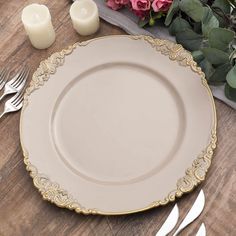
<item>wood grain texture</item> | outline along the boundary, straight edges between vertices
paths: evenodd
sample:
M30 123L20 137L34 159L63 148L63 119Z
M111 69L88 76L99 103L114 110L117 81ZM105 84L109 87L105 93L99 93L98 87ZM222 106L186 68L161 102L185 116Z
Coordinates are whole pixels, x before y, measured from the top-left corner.
M16 113L4 117L0 122L0 235L6 236L51 235L69 235L98 236L109 235L126 236L138 235L143 236L154 235L158 230L172 208L173 204L144 212L131 215L117 216L86 216L77 214L68 210L62 209L42 200L41 196L33 185L32 180L25 168L19 140L19 120L20 114ZM204 221L209 236L217 236L236 235L236 112L217 100L216 102L218 117L218 147L205 182L192 193L186 195L177 201L179 203L181 220L185 215L195 199L200 189L203 188L206 196L206 205L204 211L198 219L180 235L195 235L197 229ZM25 63L32 69L31 74L38 66L41 60L45 59L51 54L79 41L94 37L113 34L124 34L121 30L106 23L102 22L100 31L91 37L82 37L76 34L72 27L68 12L70 4L69 0L51 1L37 1L48 6L51 12L54 26L56 30L57 38L53 46L46 50L37 50L32 47L27 38L20 20L20 15L23 7L35 1L0 0L0 66L11 65L14 71ZM1 103L0 110L4 109Z

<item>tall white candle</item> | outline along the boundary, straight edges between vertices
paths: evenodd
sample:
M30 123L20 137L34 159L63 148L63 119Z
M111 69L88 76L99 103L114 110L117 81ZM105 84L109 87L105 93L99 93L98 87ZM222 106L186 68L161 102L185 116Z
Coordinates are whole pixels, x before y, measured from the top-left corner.
M90 35L94 33L98 30L99 26L99 18L98 9L96 3L92 0L76 0L71 6L70 10L70 14L72 21L74 29L81 35Z
M47 48L52 45L52 44L55 40L55 32L52 25L51 21L51 17L50 13L48 9L45 5L33 4L32 4L25 7L22 12L22 20L25 29L33 46L38 49L43 49Z

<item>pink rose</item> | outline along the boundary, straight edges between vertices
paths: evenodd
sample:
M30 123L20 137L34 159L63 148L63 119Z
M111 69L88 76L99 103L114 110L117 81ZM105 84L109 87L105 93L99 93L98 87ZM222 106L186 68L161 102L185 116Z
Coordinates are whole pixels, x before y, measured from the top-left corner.
M150 10L151 2L150 0L130 0L132 5L133 10L138 11L145 11Z
M156 12L164 12L168 11L172 3L172 0L154 0L152 3L152 7L155 13Z
M144 20L149 14L149 11L142 11L138 10L134 10L132 11L136 14L135 15Z
M129 3L129 0L108 0L106 3L107 6L114 10L117 10L121 8Z

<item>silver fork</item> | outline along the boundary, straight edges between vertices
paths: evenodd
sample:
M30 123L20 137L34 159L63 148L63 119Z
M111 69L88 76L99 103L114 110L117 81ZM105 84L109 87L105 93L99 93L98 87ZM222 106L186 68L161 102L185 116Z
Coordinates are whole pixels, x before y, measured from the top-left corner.
M0 116L0 120L6 113L15 112L21 109L23 104L24 94L24 90L20 91L22 92L19 92L13 96L13 97L6 101L4 108L4 110L2 114Z
M9 81L5 84L4 91L1 97L0 96L0 100L1 102L2 98L9 94L16 93L17 93L22 90L26 82L26 80L29 74L29 69L26 67L25 67Z
M0 75L0 90L3 88L6 83L10 73L8 69L6 68L5 68L1 70Z

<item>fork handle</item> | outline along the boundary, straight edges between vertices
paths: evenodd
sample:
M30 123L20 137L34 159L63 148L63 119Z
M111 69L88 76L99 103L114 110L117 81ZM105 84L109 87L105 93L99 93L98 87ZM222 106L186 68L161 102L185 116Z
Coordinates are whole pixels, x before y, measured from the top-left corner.
M6 95L6 92L5 94L4 92L0 98L0 102ZM0 116L0 118L1 118L1 117Z
M6 89L5 89L1 97L0 96L0 101L7 95L13 94L17 92L18 91L14 91Z

